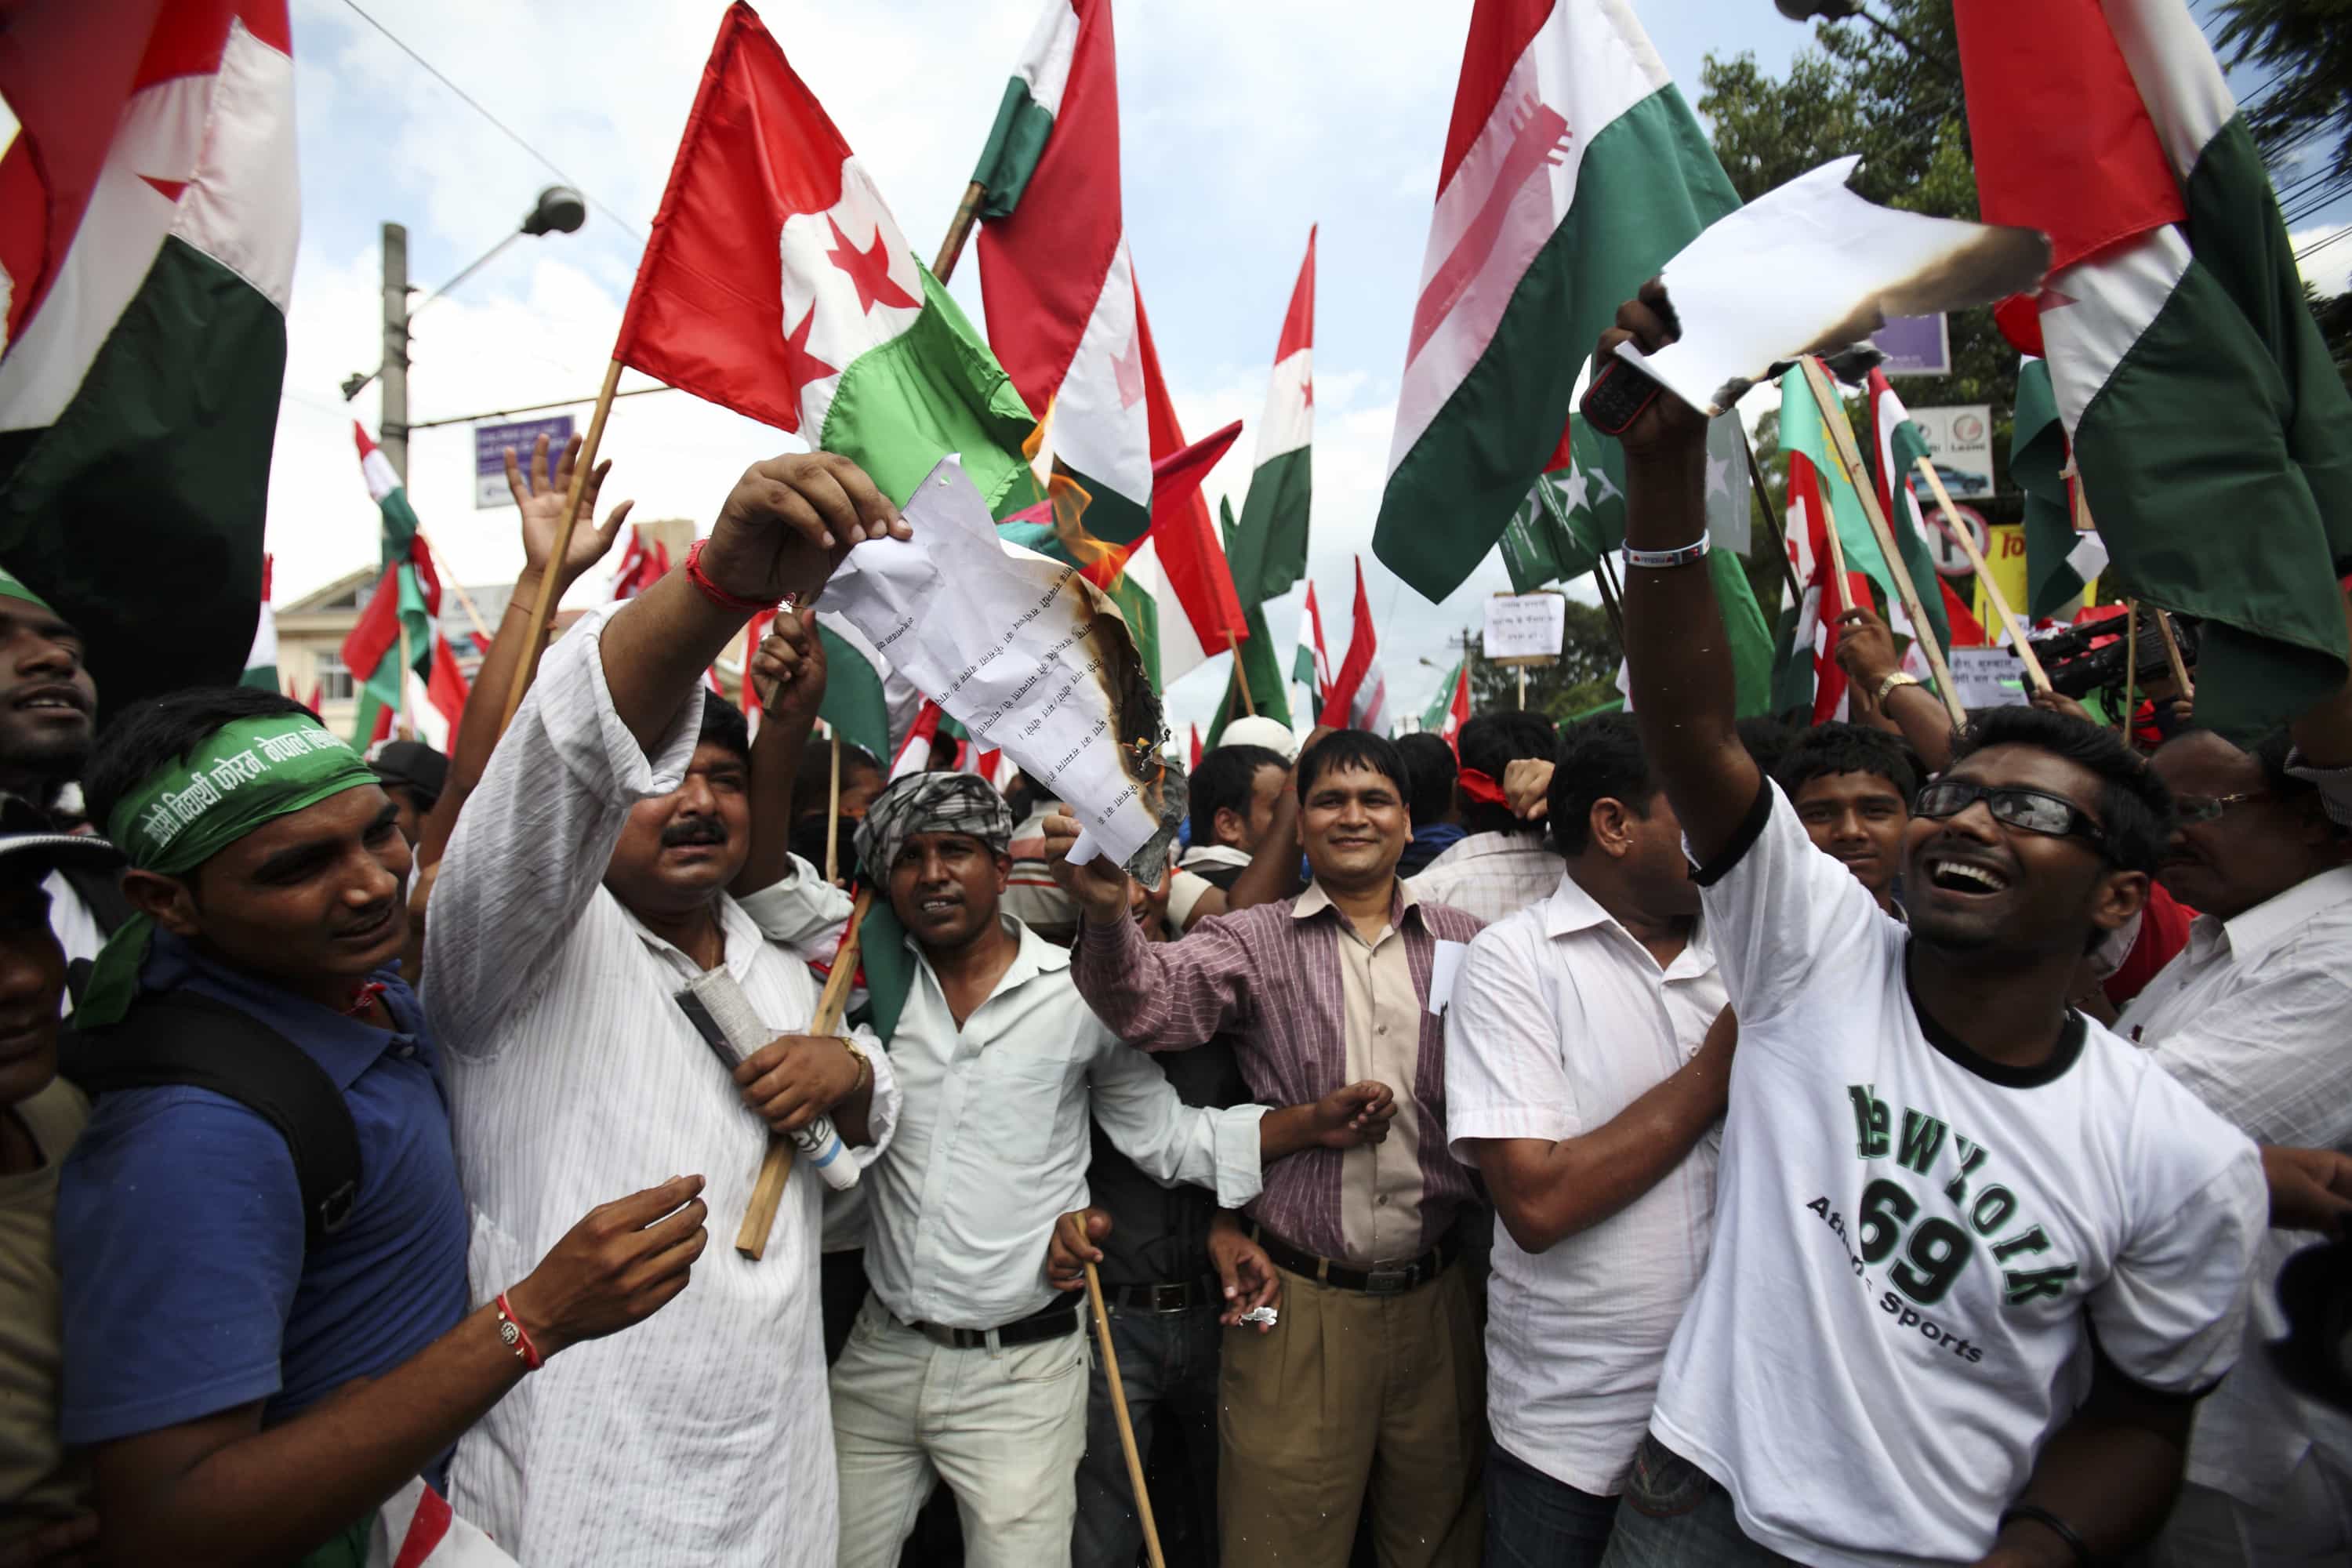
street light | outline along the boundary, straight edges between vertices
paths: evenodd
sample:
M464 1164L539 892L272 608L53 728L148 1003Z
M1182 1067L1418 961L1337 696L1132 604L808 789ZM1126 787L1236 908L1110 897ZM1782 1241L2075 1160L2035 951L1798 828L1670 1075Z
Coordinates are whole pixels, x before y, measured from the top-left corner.
M1787 19L1800 23L1816 19L1827 22L1837 22L1858 16L1881 33L1897 43L1915 58L1950 76L1955 75L1949 63L1868 10L1857 0L1773 0L1777 10Z
M383 225L383 355L377 371L348 376L340 388L348 403L371 383L381 378L383 385L378 444L404 484L408 427L406 417L406 377L410 323L426 308L499 255L517 237L575 233L584 223L587 209L582 194L567 185L552 185L542 189L517 228L411 309L407 304L405 226L392 222Z

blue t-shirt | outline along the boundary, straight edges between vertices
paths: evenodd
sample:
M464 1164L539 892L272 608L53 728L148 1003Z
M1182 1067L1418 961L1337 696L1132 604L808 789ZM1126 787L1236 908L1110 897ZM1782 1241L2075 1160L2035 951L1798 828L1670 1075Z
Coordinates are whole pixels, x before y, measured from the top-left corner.
M304 1216L292 1158L279 1131L242 1104L206 1090L177 1086L107 1093L60 1172L56 1232L64 1310L61 1436L70 1445L92 1444L157 1430L261 1399L265 1426L287 1419L357 1377L381 1375L453 1327L467 1310L467 1222L437 1056L416 998L390 968L378 973L398 1028L390 1033L211 962L184 942L159 930L140 982L148 992L185 988L243 1009L307 1051L341 1086L356 1126L362 1174L346 1225L306 1258Z

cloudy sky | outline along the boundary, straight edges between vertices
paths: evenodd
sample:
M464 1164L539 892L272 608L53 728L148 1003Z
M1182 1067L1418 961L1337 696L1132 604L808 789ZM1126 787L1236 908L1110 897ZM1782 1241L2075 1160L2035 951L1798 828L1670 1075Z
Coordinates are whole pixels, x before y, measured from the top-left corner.
M378 418L373 389L345 405L338 384L379 359L379 225L406 225L412 282L436 288L509 232L559 167L593 202L580 234L517 243L415 321L409 405L415 422L594 394L719 13L722 0L293 0L304 217L268 527L280 604L375 558L377 519L357 475L348 422ZM1118 0L1117 14L1127 231L1163 363L1187 429L1198 436L1238 416L1245 432L1207 487L1240 500L1274 343L1310 222L1320 222L1312 573L1336 660L1345 647L1352 557L1363 558L1395 709L1419 708L1435 689L1450 637L1475 620L1479 597L1507 584L1493 561L1440 607L1399 584L1369 553L1403 349L1470 0ZM1041 0L757 0L765 23L868 167L918 251L928 257L945 230ZM639 516L709 519L741 468L797 441L677 392L617 402L603 444L615 468L607 498L635 497ZM472 431L461 423L413 437L409 489L427 533L466 582L509 581L520 563L512 509L475 510ZM1692 97L1705 55L1750 50L1776 75L1806 38L1766 0L1633 0L1666 64ZM1226 660L1218 658L1170 693L1174 725L1206 718L1223 690ZM402 51L394 37L426 58L546 160L533 157ZM970 252L952 287L976 322L983 316ZM1297 590L1268 609L1276 644L1291 645ZM2352 261L2350 240L2315 258L2337 289Z

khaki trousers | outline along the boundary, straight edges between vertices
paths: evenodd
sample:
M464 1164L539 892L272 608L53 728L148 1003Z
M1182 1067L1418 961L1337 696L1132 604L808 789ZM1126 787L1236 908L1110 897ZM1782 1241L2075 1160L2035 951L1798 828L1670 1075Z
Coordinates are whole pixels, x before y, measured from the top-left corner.
M1459 1264L1425 1286L1391 1297L1344 1290L1284 1269L1278 1324L1271 1333L1233 1331L1225 1338L1220 1384L1220 1523L1224 1568L1346 1568L1367 1489L1380 1568L1474 1568L1480 1559L1484 1523L1480 1489L1486 1440L1484 1355Z

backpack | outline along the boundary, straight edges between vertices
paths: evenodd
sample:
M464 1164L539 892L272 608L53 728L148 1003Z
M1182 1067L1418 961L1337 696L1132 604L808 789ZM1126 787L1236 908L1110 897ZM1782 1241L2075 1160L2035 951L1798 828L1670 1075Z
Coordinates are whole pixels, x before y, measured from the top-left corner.
M237 1101L273 1125L285 1140L295 1166L305 1220L305 1247L315 1247L341 1228L351 1214L358 1193L361 1164L356 1126L342 1092L327 1071L296 1044L241 1009L190 990L141 994L120 1022L96 1030L60 1026L60 1071L94 1100L113 1090L176 1085L200 1088Z

